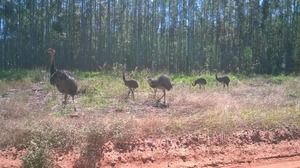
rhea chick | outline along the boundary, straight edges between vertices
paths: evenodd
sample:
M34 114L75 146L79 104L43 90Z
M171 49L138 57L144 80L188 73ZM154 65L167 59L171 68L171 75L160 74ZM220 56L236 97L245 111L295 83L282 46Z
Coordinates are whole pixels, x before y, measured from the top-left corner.
M129 90L128 94L128 98L131 92L132 94L133 100L134 98L134 91L137 87L138 89L138 82L136 80L132 79L126 79L125 77L125 73L123 73L123 79L125 86L127 86Z

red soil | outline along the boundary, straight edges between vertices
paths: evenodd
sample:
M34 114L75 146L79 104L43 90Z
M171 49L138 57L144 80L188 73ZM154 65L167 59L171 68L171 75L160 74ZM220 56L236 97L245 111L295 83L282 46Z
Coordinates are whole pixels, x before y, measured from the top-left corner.
M66 168L73 167L77 168L86 167L114 167L118 168L125 167L135 168L146 167L146 168L155 167L190 168L197 167L215 167L238 168L250 167L267 168L300 168L300 130L278 129L271 131L263 131L255 130L247 131L242 131L229 136L220 136L222 135L208 136L203 134L195 135L188 135L179 137L167 138L140 139L127 143L115 145L111 142L107 142L104 146L100 147L91 148L88 153L82 153L78 150L64 151L53 151L52 158L53 156L54 167L61 168ZM22 158L27 152L23 149L11 148L0 152L0 167L21 167L22 163Z

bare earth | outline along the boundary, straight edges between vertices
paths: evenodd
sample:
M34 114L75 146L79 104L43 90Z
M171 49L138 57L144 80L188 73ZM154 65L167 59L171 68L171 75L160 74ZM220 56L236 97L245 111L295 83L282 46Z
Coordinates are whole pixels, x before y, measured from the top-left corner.
M215 167L238 168L248 167L267 168L300 168L300 140L294 139L288 140L294 136L299 136L287 130L274 130L274 132L266 132L256 130L252 131L245 131L237 133L223 140L220 136L210 137L203 135L184 136L175 138L165 139L142 139L126 144L125 150L121 150L117 148L110 142L106 143L102 149L95 149L95 158L90 157L88 158L80 154L80 152L73 149L69 151L52 152L55 162L54 167L60 167L64 168L73 167L92 167L93 164L99 167L128 167L132 168L143 167L166 167L181 168L204 167ZM0 167L21 167L21 158L27 152L20 147L20 149L15 148L11 148L0 153Z

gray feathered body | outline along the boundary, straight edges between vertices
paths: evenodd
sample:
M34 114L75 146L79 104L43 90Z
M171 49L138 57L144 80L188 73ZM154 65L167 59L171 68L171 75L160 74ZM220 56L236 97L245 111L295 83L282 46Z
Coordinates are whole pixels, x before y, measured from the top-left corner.
M201 85L206 85L207 83L207 81L203 78L199 78L193 82L192 85L194 86L198 84Z
M71 95L73 102L74 103L74 97L77 93L78 89L77 83L74 77L71 76L70 72L69 72L65 70L57 70L55 66L55 56L56 52L55 49L50 48L47 50L51 57L50 76L50 83L51 85L55 85L60 92L64 94L64 100L63 104L67 105L67 99L68 95ZM74 111L75 110L76 112L76 108L74 104Z
M158 78L157 82L159 83L159 88L163 87L168 90L168 91L172 89L172 85L170 81L170 78L169 77L165 75L162 75Z
M126 80L125 75L123 72L123 80L125 85L129 88L135 89L138 88L138 82L136 80L132 79L127 79Z
M159 78L155 79L150 79L150 78L147 80L150 86L150 87L155 88L156 88L160 89L165 90L165 89L169 91L170 90L172 89L172 85L170 81L170 78L166 75L161 75Z
M161 89L163 92L163 96L160 98L159 98L157 102L159 102L163 97L164 99L164 105L166 101L165 98L166 100L166 90L168 90L168 91L172 89L172 85L170 79L167 75L162 75L156 79L147 78L149 79L147 80L151 88L152 87L155 91L156 94L156 89Z
M157 86L157 79L152 79L148 77L147 81L150 87L154 89L158 88L157 87L156 84Z
M62 70L56 70L52 75L50 79L50 84L55 85L60 92L64 94L68 94L72 96L73 97L77 92L78 88L77 83L74 77L72 77L68 71Z
M51 57L50 74L50 83L51 85L55 85L60 92L66 95L68 94L72 96L74 99L74 96L77 92L78 88L77 83L74 77L72 77L69 71L64 70L60 70L56 69L55 64L55 55L56 51L54 49L50 48L46 51L48 51Z
M133 100L134 98L134 91L137 87L138 89L138 82L136 80L132 79L126 79L125 77L125 73L123 73L123 79L124 83L128 88L129 89L128 96L129 96L131 92L132 94Z
M223 83L224 88L226 84L227 88L229 85L230 80L229 77L225 76L221 77L218 77L216 73L216 80L221 83Z

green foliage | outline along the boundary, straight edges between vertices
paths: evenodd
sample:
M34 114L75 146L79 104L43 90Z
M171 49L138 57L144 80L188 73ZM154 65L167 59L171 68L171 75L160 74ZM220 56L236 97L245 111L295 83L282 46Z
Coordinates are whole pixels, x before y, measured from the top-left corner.
M49 78L48 77L45 71L41 69L34 69L32 70L8 70L0 71L0 80L7 81L26 81L35 83L43 81L45 81Z
M25 145L29 144L29 143L31 139L31 134L32 130L27 128L20 128L20 126L16 126L18 124L13 123L12 125L13 125L16 127L11 126L10 128L3 128L2 126L2 131L1 133L5 136L1 139L0 148L0 149L5 148L11 146L16 146Z
M174 74L171 76L172 82L177 83L187 83L191 84L194 80L194 77L188 75L180 74Z
M294 108L282 108L282 109L270 111L256 110L246 110L240 113L241 122L249 127L253 129L270 129L285 126L300 126L299 117L300 111Z
M100 147L102 146L107 142L109 138L108 133L105 126L103 124L99 124L95 123L93 124L85 130L85 135L87 144L86 147L88 147L84 150L88 150L91 147ZM87 152L89 151L84 151Z
M87 167L94 167L102 154L102 147L108 142L112 142L118 150L127 150L130 142L133 138L163 136L174 136L202 132L217 133L230 133L243 129L271 129L286 126L300 127L300 113L299 106L300 90L299 77L280 75L276 76L266 75L225 74L231 79L231 86L228 91L220 89L213 73L204 73L191 75L179 74L169 74L173 85L181 84L166 94L170 104L168 108L156 108L152 96L148 96L151 89L146 81L146 77L157 77L166 72L152 73L146 70L142 71L126 71L126 77L136 79L140 85L136 94L139 99L125 102L123 95L126 95L128 90L122 80L122 71L118 70L111 72L87 72L75 71L74 75L78 78L79 88L85 90L76 95L76 106L79 106L78 118L69 118L69 114L74 111L67 107L65 111L59 111L63 96L50 84L45 85L39 81L47 80L48 73L38 70L26 71L26 75L18 79L1 74L0 90L1 94L12 88L19 91L0 99L0 119L1 123L0 142L1 148L25 145L29 152L23 159L23 167L51 167L51 157L49 153L57 149L67 149L76 145L81 147L81 157ZM200 77L205 78L208 82L206 91L198 92L198 89L191 87L191 82ZM37 85L47 91L35 93L31 90ZM19 76L10 71L5 73L14 76ZM33 86L27 87L33 82L37 82ZM25 84L28 89L23 89ZM19 70L14 72L20 74Z
M255 64L253 64L253 52L251 48L252 47L246 47L245 49L244 47L243 55L244 59L243 57L243 62L241 66L241 68L243 71L243 73L247 74L248 76L251 72L252 74L255 69Z
M195 119L193 119L192 124L197 126L194 131L198 129L202 130L203 131L207 131L213 133L230 133L237 129L238 125L240 127L242 126L237 123L236 117L234 114L234 112L218 111L211 111L210 113L206 113L199 116L198 114L194 115Z
M5 13L2 17L1 34L2 52L0 56L1 68L6 69L29 68L45 66L48 61L44 49L48 47L56 48L59 54L57 64L67 68L75 68L83 70L100 70L104 72L111 71L117 72L127 70L131 71L149 69L157 71L169 71L173 73L185 72L189 73L195 70L201 70L233 72L246 73L273 74L299 72L299 50L300 46L299 33L299 23L298 12L299 1L260 1L256 3L230 0L222 2L218 1L212 4L207 1L184 1L180 2L168 0L157 3L153 1L143 1L136 3L118 1L99 4L95 3L62 0L57 3L46 3L38 1L29 5L20 5L19 1L5 0ZM144 17L138 17L132 14L132 9L139 9L137 14ZM103 25L110 27L114 24L114 28L103 28ZM160 18L169 18L168 23ZM35 13L25 12L34 9ZM152 11L143 13L142 11Z
M51 125L45 124L40 126L39 126L36 128L34 128L31 134L32 139L38 144L43 144L48 147L51 148L65 148L72 145L74 142L68 132L62 128L56 128Z
M54 149L67 149L72 146L73 146L75 141L74 137L65 130L63 128L55 127L52 125L45 123L40 123L42 124L38 124L30 129L31 133L27 136L30 137L30 141L25 143L29 145L27 149L27 154L22 158L23 162L23 167L28 168L36 168L51 167L52 163L52 159L50 155L50 151Z
M93 122L91 125L91 126L84 130L84 138L86 143L85 144L82 148L81 150L80 165L77 166L79 167L97 167L96 164L98 161L102 156L102 152L103 146L108 140L108 136L106 128L103 124L101 124Z
M69 138L65 131L58 129L46 124L47 125L40 125L36 128L32 129L30 134L31 140L30 139L28 150L26 155L22 158L23 162L23 167L26 168L44 168L51 167L52 163L52 159L50 155L50 150L56 148L67 148L68 144L69 146L72 141Z
M38 69L31 70L29 71L27 79L32 82L34 83L43 82L47 82L49 80L49 76L48 72L42 69L38 68Z
M91 78L100 78L106 74L99 72L91 72L93 71L89 72L79 71L75 71L74 74L77 78L79 80L81 80Z
M181 120L176 119L172 119L165 128L165 131L171 134L183 134L188 131L188 124L184 122Z
M111 137L112 140L117 148L122 150L126 150L126 144L131 141L130 140L134 139L135 126L133 121L129 120L130 121L119 121L112 124L109 128L109 133Z
M276 84L281 84L290 80L291 80L292 77L283 75L280 75L276 76L271 76L270 78L270 82Z
M30 71L24 70L12 70L6 71L8 70L3 70L1 71L0 72L0 80L10 81L14 81L23 80L28 76L28 72Z
M32 141L31 144L28 149L27 153L22 159L22 166L25 168L46 168L51 167L52 163L52 160L49 153L49 149L43 144L35 143L37 142Z

